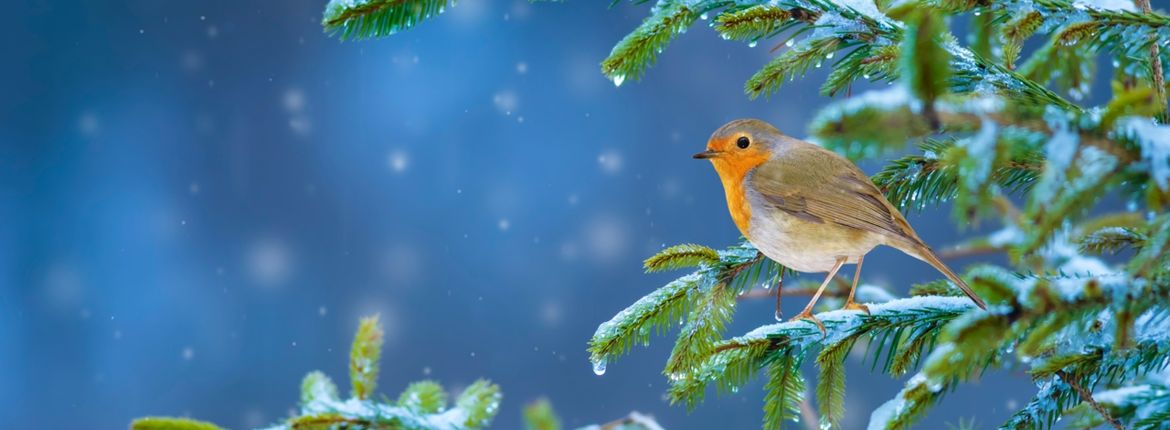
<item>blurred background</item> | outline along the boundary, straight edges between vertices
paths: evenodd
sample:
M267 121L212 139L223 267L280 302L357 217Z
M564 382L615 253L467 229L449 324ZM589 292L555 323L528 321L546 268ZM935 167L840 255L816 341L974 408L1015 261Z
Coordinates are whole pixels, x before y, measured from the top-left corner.
M516 429L523 404L546 395L569 426L609 421L634 410L654 414L667 429L759 429L763 395L760 379L733 396L714 396L692 413L664 401L666 380L660 373L674 339L667 335L611 364L605 376L593 375L584 348L597 325L678 274L643 275L640 261L663 246L687 241L722 247L738 239L712 166L691 159L714 129L731 118L759 117L798 137L825 98L817 94L824 70L787 86L769 100L748 101L741 84L770 57L768 44L754 48L722 40L701 24L674 43L643 81L616 87L599 73L599 61L645 16L648 6L583 1L534 5L525 0L463 0L446 15L385 40L342 43L322 33L319 22L324 0L169 2L141 0L110 2L24 0L1 30L0 121L0 415L8 428L125 428L134 416L189 415L235 429L276 423L296 406L301 376L318 368L345 385L348 347L360 316L380 313L387 330L380 390L393 398L408 382L430 377L456 390L482 376L501 384L506 397L494 428ZM939 428L972 417L985 426L997 425L1035 391L1024 373L1007 369L960 388L932 412L921 428ZM863 428L871 410L895 394L904 381L873 373L855 356L849 374L845 428ZM939 277L929 266L887 248L868 257L863 279L904 294L910 284ZM926 241L941 249L980 229L952 224L947 207L908 215ZM729 336L773 321L770 299L741 305ZM790 316L805 303L803 297L785 301ZM957 268L993 257L950 261ZM873 174L879 161L862 167Z

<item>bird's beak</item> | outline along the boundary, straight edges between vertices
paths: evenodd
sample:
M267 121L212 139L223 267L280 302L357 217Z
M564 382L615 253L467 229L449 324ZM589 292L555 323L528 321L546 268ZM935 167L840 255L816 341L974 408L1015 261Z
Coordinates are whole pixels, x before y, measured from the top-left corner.
M697 153L692 156L695 159L707 159L716 158L722 155L721 151L710 150Z

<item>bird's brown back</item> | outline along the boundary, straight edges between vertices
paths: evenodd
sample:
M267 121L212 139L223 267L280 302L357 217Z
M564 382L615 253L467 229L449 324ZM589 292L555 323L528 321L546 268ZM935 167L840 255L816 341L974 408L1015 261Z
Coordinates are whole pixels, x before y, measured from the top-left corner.
M888 244L899 248L921 246L922 242L897 209L890 204L864 173L851 162L835 153L813 144L781 135L777 139L787 139L776 150L770 160L756 168L749 177L747 184L763 196L767 203L784 212L808 221L870 232L882 236Z

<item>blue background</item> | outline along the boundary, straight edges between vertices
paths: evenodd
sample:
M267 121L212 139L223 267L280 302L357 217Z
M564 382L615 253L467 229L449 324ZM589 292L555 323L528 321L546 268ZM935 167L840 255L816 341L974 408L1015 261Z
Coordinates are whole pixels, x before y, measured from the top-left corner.
M518 429L522 404L547 395L569 426L608 421L634 410L652 413L669 429L758 429L762 416L761 380L722 399L713 394L693 414L664 402L665 378L659 375L674 339L667 335L611 364L602 378L592 374L584 347L597 325L677 274L644 275L639 262L662 246L687 241L723 247L738 238L710 164L690 159L714 129L731 118L762 117L797 137L825 98L816 94L824 69L785 87L769 101L748 101L741 84L771 56L766 45L754 48L722 40L701 24L672 45L644 80L614 88L597 67L616 41L640 22L648 7L578 1L561 4L466 0L443 16L390 39L342 43L320 31L322 1L78 2L19 1L0 33L6 65L0 68L0 414L9 428L123 428L137 415L188 415L234 428L260 427L285 417L297 402L300 377L314 368L327 372L345 388L347 349L359 316L380 312L387 329L380 390L393 397L410 381L431 377L456 390L481 376L501 384L506 398L494 428ZM1024 372L1007 370L961 388L930 414L922 428L940 428L965 416L995 426L1034 392ZM863 427L872 409L895 394L903 382L870 372L855 356L850 367L845 428ZM930 267L887 248L868 257L864 279L904 293L909 284L939 277ZM926 241L940 248L960 240L945 207L909 216ZM773 321L769 300L741 305L729 335ZM790 315L804 303L801 298L786 301ZM952 261L959 267L987 258Z

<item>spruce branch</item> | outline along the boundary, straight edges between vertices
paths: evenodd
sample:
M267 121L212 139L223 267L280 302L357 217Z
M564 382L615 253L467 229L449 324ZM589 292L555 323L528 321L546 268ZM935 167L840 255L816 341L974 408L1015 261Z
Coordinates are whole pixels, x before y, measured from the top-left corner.
M397 403L399 406L420 414L431 414L439 412L447 407L447 396L446 392L441 385L433 381L419 381L411 384L400 394Z
M856 342L863 337L871 337L869 352L876 364L879 357L886 356L883 369L893 372L895 357L900 357L902 369L908 368L913 356L920 351L904 352L910 349L926 347L946 322L973 308L966 298L917 297L870 305L870 315L851 311L834 311L817 314L827 330L827 336L807 322L797 321L763 326L745 335L718 343L700 365L686 373L672 376L671 400L684 401L691 407L700 399L707 384L715 383L721 392L734 392L749 380L761 366L779 360L800 359L814 347L833 345L832 352L820 355L817 362L836 367ZM839 420L840 385L844 380L839 368L821 371L832 378L818 383L818 398L829 403L830 415L827 420ZM778 417L795 417L799 412L797 399L786 409L772 402L766 404L767 423ZM770 367L770 372L778 372L776 368Z
M777 91L786 79L790 80L799 75L803 75L809 69L813 67L819 67L826 58L831 58L834 53L843 46L843 40L836 38L831 37L810 40L797 45L771 60L745 83L745 92L753 99L762 96L768 96Z
M726 325L730 320L734 311L736 293L722 284L718 284L706 292L689 314L687 322L682 327L664 371L665 375L675 375L697 366L701 357L706 355L722 337Z
M1008 22L1002 27L1000 36L1003 41L1003 56L1004 66L1009 69L1014 69L1015 62L1019 55L1022 49L1024 41L1037 31L1044 22L1044 16L1039 12L1034 10L1018 16Z
M320 371L312 371L305 376L302 381L300 398L302 405L307 404L316 399L335 401L339 398L339 394L337 387L329 377Z
M383 332L377 315L362 319L352 345L349 364L352 396L360 400L368 398L376 388L383 337Z
M764 387L765 391L764 424L764 429L777 429L782 428L785 421L795 420L802 415L801 406L804 400L805 382L800 372L801 357L795 354L782 354L767 364L767 371L768 379Z
M755 41L775 35L797 22L802 21L808 23L816 22L817 14L802 8L785 9L773 4L760 4L741 9L723 13L717 16L715 20L715 30L728 39L744 41Z
M421 22L444 12L447 7L454 6L456 0L330 0L326 7L322 24L326 32L338 35L342 40L353 39L380 38L410 29Z
M1157 95L1157 102L1161 113L1160 118L1163 123L1170 119L1167 115L1167 102L1165 78L1163 68L1158 38L1154 33L1149 36L1151 41L1149 48L1149 53L1151 69L1151 75L1153 87ZM1146 16L1154 15L1149 0L1134 0L1137 5ZM1164 21L1170 26L1170 18Z
M377 317L362 318L351 353L351 374L354 384L353 396L344 400L339 398L337 387L328 376L318 371L309 372L302 381L300 392L300 409L298 414L263 430L322 430L326 429L377 430L476 430L486 428L498 411L501 396L498 387L484 380L477 381L461 392L454 408L447 408L446 391L435 382L425 381L414 383L401 393L395 404L370 399L380 356L382 330ZM130 427L136 430L218 430L215 425L182 418L163 418L149 417L135 420Z
M551 404L547 398L541 398L525 406L523 413L525 424L525 430L561 430L561 423L559 419L553 411Z
M142 417L134 420L130 426L131 430L221 430L221 428L213 424L186 418L158 417Z
M1080 397L1082 401L1088 404L1113 428L1119 430L1124 430L1120 423L1116 421L1106 409L1093 399L1092 393L1077 383L1075 379L1071 377L1068 373L1061 371L1056 374L1062 379L1066 381Z
M658 55L669 42L682 33L698 19L700 13L688 3L668 0L661 0L653 9L650 16L636 29L616 44L609 56L601 64L601 72L619 86L628 78L639 79L647 68L655 63Z
M1088 234L1081 239L1079 244L1081 252L1094 254L1115 253L1125 249L1140 249L1148 239L1146 235L1131 228L1119 227L1107 227L1092 232Z
M844 361L857 339L856 337L850 337L834 343L825 345L817 356L816 361L819 370L818 375L816 392L817 404L822 414L822 423L832 427L840 427L840 421L843 417L845 412L844 398L846 393L845 388L845 376Z
M704 246L692 244L681 244L669 247L646 259L643 265L647 273L671 270L699 266L705 264L716 264L719 260L719 254L714 250Z
M940 123L935 107L935 101L946 92L946 83L949 78L950 72L948 63L950 54L940 45L945 29L941 19L932 9L915 10L906 20L907 26L903 35L901 74L911 92L921 104L921 112L933 129L939 129Z

